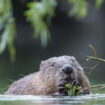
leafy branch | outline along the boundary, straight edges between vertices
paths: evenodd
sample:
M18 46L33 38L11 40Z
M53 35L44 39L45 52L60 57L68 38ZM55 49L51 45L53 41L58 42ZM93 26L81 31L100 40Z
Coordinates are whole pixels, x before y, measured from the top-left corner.
M48 27L49 21L53 20L52 19L55 15L55 11L57 4L57 0L41 0L39 1L35 1L28 3L27 7L29 8L25 13L26 18L27 16L28 21L30 21L34 29L35 37L40 37L41 41L41 45L45 47L46 45L47 47L47 43L50 37L50 32ZM69 2L71 9L70 7L69 16L72 17L73 17L77 19L77 20L81 20L85 18L88 12L89 2L86 0L68 0L68 4ZM95 6L96 8L100 8L103 2L103 0L95 0Z
M81 86L73 86L70 84L65 84L65 86L67 90L69 96L75 96L80 95L81 88L79 87Z
M33 1L35 2L30 2L27 6L29 9L25 12L25 16L27 16L27 18L31 23L34 28L35 33L35 37L39 37L40 36L41 41L41 45L43 46L47 46L47 38L48 40L50 36L50 32L48 28L47 23L51 21L51 19L55 16L55 12L56 4L57 6L56 0L42 0L39 2L37 2Z
M87 11L88 4L87 0L68 0L69 2L72 6L71 10L69 12L69 16L74 17L78 20L80 20L84 18L87 14L88 10Z
M41 42L41 46L45 47L46 46L48 45L48 41L50 38L51 37L50 32L48 26L51 22L52 19L55 15L55 10L57 6L57 0L40 0L36 1L30 2L27 4L28 10L25 11L25 16L26 16L28 21L32 24L34 31L35 34L34 34L36 38L40 37ZM15 56L16 52L14 45L16 30L15 20L13 16L12 0L0 0L0 54L2 54L5 50L7 47L10 54L11 60L13 61L15 60ZM71 9L70 7L69 16L74 17L78 20L84 19L86 16L88 12L88 8L90 3L86 0L68 0L68 4L69 2ZM104 1L105 0L95 0L95 6L96 8L100 8ZM98 63L97 64L93 69L97 67Z
M85 91L90 89L91 91L95 91L105 89L105 84L102 84L90 86L83 89L79 86L73 86L73 88L71 84L65 84L65 86L67 90L69 96L77 96L81 94L85 94Z
M99 9L104 1L105 0L96 0L95 7Z
M16 52L14 45L15 35L16 34L15 29L16 31L15 27L15 23L13 15L12 7L11 0L0 0L0 30L1 34L0 39L0 54L2 54L8 45L9 54L10 52L11 61L14 61L15 60L15 56Z

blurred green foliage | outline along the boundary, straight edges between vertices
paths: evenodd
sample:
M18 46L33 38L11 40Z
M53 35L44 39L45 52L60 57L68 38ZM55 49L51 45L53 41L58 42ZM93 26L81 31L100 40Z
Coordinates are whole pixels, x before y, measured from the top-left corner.
M56 0L41 0L40 2L36 1L37 2L31 2L26 6L30 9L26 11L25 14L27 17L27 18L32 24L34 28L35 32L35 37L38 37L40 35L42 46L46 46L47 44L47 40L50 36L49 37L50 33L50 32L46 23L47 22L48 24L51 20L53 16L54 18L55 13L55 9L56 5L57 5Z
M55 9L57 6L57 0L34 0L36 1L30 2L27 4L28 10L25 11L25 15L27 18L27 19L32 25L34 29L35 37L40 37L41 40L41 44L43 47L47 46L48 39L50 39L50 32L48 26L51 22L52 19L55 15ZM10 0L0 0L0 54L2 54L7 47L10 53L11 60L14 61L15 59L15 55L16 51L15 50L14 43L16 31L15 23L13 15L12 5L12 1ZM75 17L78 20L84 19L88 12L89 3L90 5L89 0L68 0L68 3L70 3L70 9L69 16ZM100 8L104 0L95 0L95 6L96 8Z
M87 0L69 0L69 3L72 4L72 7L69 13L70 16L74 16L77 20L83 19L87 14L87 8L88 4Z
M96 8L100 8L102 4L104 1L105 0L96 0L96 5L95 3Z
M10 53L11 60L14 61L15 59L15 53L16 53L14 45L15 31L15 24L12 12L12 9L11 0L0 0L0 33L1 31L0 40L0 54L2 54L6 48L7 46Z

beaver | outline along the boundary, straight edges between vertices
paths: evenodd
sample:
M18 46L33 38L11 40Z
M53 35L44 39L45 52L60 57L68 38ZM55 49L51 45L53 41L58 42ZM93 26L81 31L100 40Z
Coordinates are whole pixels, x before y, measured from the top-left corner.
M24 95L51 95L57 93L65 93L65 86L63 86L67 83L69 83L71 84L74 80L78 82L82 89L86 88L90 86L89 80L86 75L83 69L80 65L78 61L77 61L75 57L71 56L68 56L64 55L66 56L54 57L47 59L49 60L41 61L40 68L40 70L39 71L28 75L12 83L9 88L6 92L6 94ZM87 93L90 93L90 89L86 90Z

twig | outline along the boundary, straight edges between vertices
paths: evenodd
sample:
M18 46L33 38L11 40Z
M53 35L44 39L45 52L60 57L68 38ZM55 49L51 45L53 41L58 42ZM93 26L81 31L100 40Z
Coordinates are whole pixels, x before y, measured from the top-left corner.
M88 73L89 74L90 74L94 71L92 70L96 70L95 69L100 63L100 61L98 61L95 65L91 67Z
M93 51L95 57L97 58L98 57L95 49L90 43L89 46Z
M85 88L81 88L80 86L73 86L72 88L70 84L66 84L65 87L66 87L68 91L68 95L72 96L77 95L79 95L81 91L82 92L83 92L90 89L90 90L95 91L100 90L105 88L105 84L102 84L90 86Z
M98 61L97 62L94 66L91 67L89 73L87 74L91 74L93 71L94 70L95 70L98 65L102 62L105 62L105 60L101 58L98 58L95 48L91 45L88 46L92 49L92 50L94 54L94 56L87 56L87 60L86 58L87 61L94 60Z
M86 56L89 58L85 59L88 61L92 59L95 60L97 60L103 62L105 62L105 59L95 57L91 56Z
M90 89L93 90L100 90L105 88L105 84L101 84L99 85L95 85L88 87L84 89L80 89L83 91ZM96 89L91 89L93 88L98 88Z
M94 91L101 90L105 88L105 86L101 87L97 89L91 89Z

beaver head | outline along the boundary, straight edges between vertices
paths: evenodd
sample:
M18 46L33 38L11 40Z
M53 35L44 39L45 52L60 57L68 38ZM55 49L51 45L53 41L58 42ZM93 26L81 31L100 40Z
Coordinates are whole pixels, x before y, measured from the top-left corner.
M53 79L57 79L56 80L57 85L61 80L67 80L68 83L70 83L74 80L77 80L78 74L78 68L80 68L80 66L75 58L76 57L70 56L62 56L58 57L54 57L47 60L41 62L40 69L41 71L45 71L43 73L43 75L47 73L48 76L49 74L53 76Z

